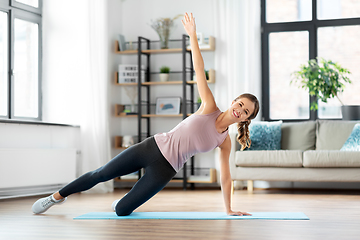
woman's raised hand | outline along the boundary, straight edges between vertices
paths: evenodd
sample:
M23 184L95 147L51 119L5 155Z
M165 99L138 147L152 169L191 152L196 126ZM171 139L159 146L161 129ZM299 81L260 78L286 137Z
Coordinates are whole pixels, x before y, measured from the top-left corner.
M195 20L192 13L191 14L189 17L188 13L185 13L184 18L181 20L185 30L190 37L194 34L196 34L196 27Z

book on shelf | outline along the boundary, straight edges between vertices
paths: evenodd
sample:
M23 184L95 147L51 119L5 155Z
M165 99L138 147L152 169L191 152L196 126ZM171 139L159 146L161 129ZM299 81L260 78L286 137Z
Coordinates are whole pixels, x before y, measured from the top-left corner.
M139 113L135 112L123 112L119 113L119 116L125 116L132 115L136 115Z
M119 51L124 51L126 50L126 46L125 37L123 35L119 34L118 37L119 47Z

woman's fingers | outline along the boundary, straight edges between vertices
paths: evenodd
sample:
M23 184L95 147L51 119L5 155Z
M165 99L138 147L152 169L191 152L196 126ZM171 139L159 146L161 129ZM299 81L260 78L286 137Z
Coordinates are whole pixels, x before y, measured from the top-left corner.
M232 211L228 213L228 215L235 216L251 216L252 214L246 212L234 211L236 212Z
M248 216L252 216L252 214L246 212L242 212L243 215Z
M181 20L186 32L187 32L188 35L192 35L191 34L196 32L196 28L192 12L190 17L188 13L185 13L184 16L185 17Z
M191 18L188 13L185 13L184 18L186 22L190 22L195 20L194 19L192 12L191 14Z
M185 13L184 17L185 21L188 21L189 18L188 13Z

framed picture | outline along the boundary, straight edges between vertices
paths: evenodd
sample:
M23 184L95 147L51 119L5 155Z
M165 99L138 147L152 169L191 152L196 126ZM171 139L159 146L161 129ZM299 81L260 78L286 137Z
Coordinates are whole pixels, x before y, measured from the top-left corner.
M162 98L157 98L156 103L156 114L161 115L175 115L180 114L180 106L181 98L179 97L160 97Z

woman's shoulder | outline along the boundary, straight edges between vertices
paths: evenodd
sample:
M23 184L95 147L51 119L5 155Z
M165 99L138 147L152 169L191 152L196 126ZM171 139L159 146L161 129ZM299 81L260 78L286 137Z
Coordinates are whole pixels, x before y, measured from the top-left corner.
M204 107L206 106L202 104L198 110L193 114L198 115L207 115L217 112L221 112L219 108L215 105L214 107Z

